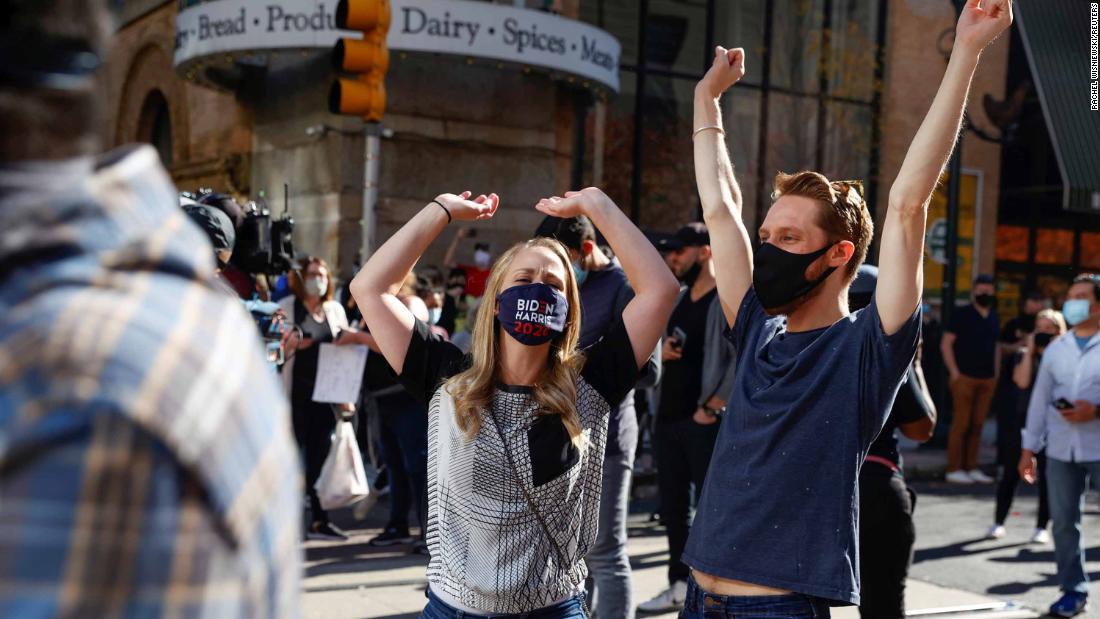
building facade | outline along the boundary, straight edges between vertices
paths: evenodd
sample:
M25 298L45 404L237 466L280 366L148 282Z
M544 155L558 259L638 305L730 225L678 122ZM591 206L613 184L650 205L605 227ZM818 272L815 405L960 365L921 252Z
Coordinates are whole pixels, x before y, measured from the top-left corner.
M588 184L600 185L641 227L667 231L699 217L691 148L693 88L719 44L747 49L747 76L723 102L728 141L745 198L745 215L751 230L763 219L775 172L816 168L832 178L863 179L875 221L881 223L890 186L944 73L955 13L950 0L587 0L518 2L533 10L548 10L609 32L621 43L618 93L540 69L475 57L393 51L386 81L388 101L376 177L369 178L362 121L330 114L326 108L327 89L334 76L326 50L294 50L268 54L261 66L238 66L230 88L210 89L177 74L173 62L176 17L182 3L134 0L124 3L120 32L103 82L110 112L103 134L109 145L142 140L156 145L181 190L207 186L249 197L264 196L275 213L281 212L286 183L299 252L323 255L347 278L365 251L377 245L436 194L466 190L500 193L504 205L491 226L478 226L478 240L489 240L495 252L531 234L542 218L531 206L541 197ZM968 135L963 140L963 188L959 275L962 299L973 275L1002 267L997 245L1003 147ZM993 126L979 102L986 96L1004 101L1011 39L1003 36L986 51L972 91L969 119L977 127ZM942 268L930 250L928 297L938 299L935 271ZM423 261L438 263L453 232L448 230ZM369 214L363 210L365 181L375 185L378 200ZM473 247L459 246L459 261L468 259Z

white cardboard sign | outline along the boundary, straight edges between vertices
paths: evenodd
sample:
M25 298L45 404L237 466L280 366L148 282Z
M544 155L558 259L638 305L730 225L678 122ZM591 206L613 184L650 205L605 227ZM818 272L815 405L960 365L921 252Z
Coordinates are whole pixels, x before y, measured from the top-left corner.
M338 346L327 342L320 345L317 374L312 398L314 402L331 403L355 403L359 397L365 365L368 354L368 347L356 345Z

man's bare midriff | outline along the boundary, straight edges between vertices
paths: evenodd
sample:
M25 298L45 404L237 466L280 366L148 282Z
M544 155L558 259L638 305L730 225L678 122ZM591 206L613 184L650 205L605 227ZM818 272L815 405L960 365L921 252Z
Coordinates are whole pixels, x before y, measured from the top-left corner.
M748 596L773 596L790 594L792 591L772 588L736 580L716 577L694 569L692 573L695 580L704 591L717 595Z

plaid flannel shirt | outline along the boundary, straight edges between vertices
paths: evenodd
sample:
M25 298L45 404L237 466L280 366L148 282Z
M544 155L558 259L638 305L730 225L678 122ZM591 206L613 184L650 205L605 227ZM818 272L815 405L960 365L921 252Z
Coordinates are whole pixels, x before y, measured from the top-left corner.
M262 354L257 330L238 301L216 290L213 251L201 231L187 220L154 150L146 146L112 153L100 160L0 166L0 617L295 617L299 614L301 487L298 456L291 439L287 404Z

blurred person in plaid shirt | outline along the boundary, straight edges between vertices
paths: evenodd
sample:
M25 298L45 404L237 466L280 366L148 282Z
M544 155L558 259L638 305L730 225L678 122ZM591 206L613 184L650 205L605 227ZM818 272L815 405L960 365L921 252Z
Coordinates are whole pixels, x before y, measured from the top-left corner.
M211 245L179 208L175 191L151 146L128 148L97 158L94 71L105 53L111 25L103 0L8 0L0 17L0 617L294 617L299 614L301 489L298 459L291 440L287 404L265 362L257 332L238 301L217 290Z

